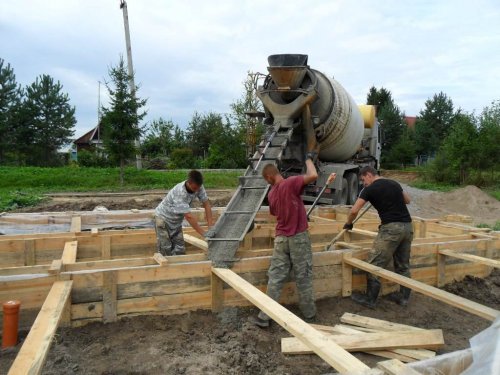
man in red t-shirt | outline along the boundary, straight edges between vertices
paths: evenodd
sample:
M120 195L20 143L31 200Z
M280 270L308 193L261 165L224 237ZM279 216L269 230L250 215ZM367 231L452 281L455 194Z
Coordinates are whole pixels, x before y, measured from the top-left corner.
M318 176L313 160L315 153L308 152L306 162L306 174L284 179L274 164L269 164L264 167L262 174L265 180L272 185L268 197L270 213L277 217L276 234L274 244L274 250L268 274L269 279L266 294L278 302L284 282L288 279L291 270L293 269L299 297L299 305L303 315L306 320L312 321L316 314L314 298L312 274L312 252L310 238L307 231L308 227L306 212L301 196L304 186L314 182ZM270 319L268 315L261 311L254 320L255 324L261 327L268 327Z

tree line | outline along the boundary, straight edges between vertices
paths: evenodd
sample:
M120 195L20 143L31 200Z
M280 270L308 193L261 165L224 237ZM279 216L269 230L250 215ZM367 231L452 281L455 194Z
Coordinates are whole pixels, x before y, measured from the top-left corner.
M497 183L500 170L500 101L495 101L483 109L481 113L468 113L459 108L455 108L452 99L442 92L436 94L425 102L424 107L418 114L414 128L409 128L405 120L405 115L396 104L390 91L384 88L371 87L367 96L367 104L377 105L377 115L383 131L382 168L399 168L417 164L425 164L428 177L437 182L483 185Z
M190 168L245 168L251 143L259 143L264 125L256 121L255 138L250 140L247 134L248 120L246 112L263 110L255 94L255 80L250 74L244 82L243 96L231 104L231 113L194 113L185 129L162 117L143 125L147 100L139 98L139 85L130 90L130 77L122 57L119 63L109 68L109 78L106 84L110 99L109 105L102 107L101 129L104 148L78 152L78 164L82 166L120 166L123 174L123 168L134 160L137 153L142 155L146 167L159 169ZM442 91L427 100L417 117L415 127L411 129L407 126L404 113L396 103L390 91L384 88L371 87L367 95L367 104L375 105L383 133L382 168L399 168L431 161L426 169L434 180L455 183L473 183L480 185L496 179L500 166L500 101L493 102L478 114L456 109L451 99ZM62 146L69 143L74 134L75 112L60 82L45 74L39 75L31 85L22 88L17 82L12 67L0 58L0 164L49 166L62 164L63 160L58 152ZM134 142L139 137L142 141L139 149Z
M0 57L0 164L7 165L30 165L37 166L60 165L64 162L59 156L57 151L71 140L76 122L75 115L75 107L70 105L68 95L62 91L63 87L60 82L45 74L38 76L33 83L24 87L17 83L13 68Z

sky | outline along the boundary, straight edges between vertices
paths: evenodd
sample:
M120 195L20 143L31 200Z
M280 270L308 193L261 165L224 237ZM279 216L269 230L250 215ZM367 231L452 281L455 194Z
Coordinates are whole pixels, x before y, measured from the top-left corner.
M438 1L300 0L205 1L195 0L127 0L128 5L133 61L136 83L140 84L139 97L148 99L146 122L163 117L185 128L195 111L229 113L231 103L243 96L243 82L248 71L267 73L267 55L281 53L300 53L309 55L309 66L336 78L359 104L364 104L370 86L390 89L397 104L408 116L417 115L427 99L443 90L453 101L456 108L479 112L494 100L500 100L500 2L496 0L457 1L447 0ZM108 71L126 53L123 19L118 0L2 0L0 4L0 56L13 67L18 82L24 86L32 83L38 75L48 74L60 81L76 111L76 138L97 124L98 82L109 80ZM101 101L106 104L106 89L101 85Z

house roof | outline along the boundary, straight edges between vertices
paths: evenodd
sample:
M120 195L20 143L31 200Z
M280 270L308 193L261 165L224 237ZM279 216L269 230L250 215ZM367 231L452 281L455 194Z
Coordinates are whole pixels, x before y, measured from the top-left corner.
M92 140L96 140L96 142L99 138L100 126L98 125L74 141L73 143L78 144L87 144L91 143Z

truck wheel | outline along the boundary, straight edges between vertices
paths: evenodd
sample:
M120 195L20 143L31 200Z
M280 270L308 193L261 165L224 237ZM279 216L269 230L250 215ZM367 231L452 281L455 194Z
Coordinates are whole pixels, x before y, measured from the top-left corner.
M358 178L356 174L354 173L348 173L347 176L347 181L348 195L347 204L352 205L354 204L358 197L358 191L359 187Z
M348 200L348 183L346 178L342 178L342 189L340 192L339 190L335 191L334 202L335 205L346 205Z

